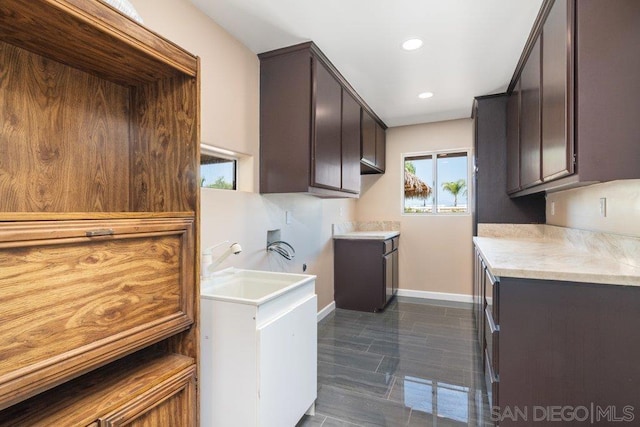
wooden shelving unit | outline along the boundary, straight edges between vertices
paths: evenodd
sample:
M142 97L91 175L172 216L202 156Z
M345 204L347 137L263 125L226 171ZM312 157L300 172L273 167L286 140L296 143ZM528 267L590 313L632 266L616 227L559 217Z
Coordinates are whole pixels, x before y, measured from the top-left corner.
M0 4L0 176L0 309L4 315L0 333L0 425L13 425L24 418L31 425L142 425L150 420L171 426L178 408L184 413L179 425L197 425L197 389L195 385L199 363L199 131L199 59L98 0L8 0ZM69 402L81 399L85 418L79 423ZM114 401L100 384L124 390ZM148 390L163 390L149 397Z

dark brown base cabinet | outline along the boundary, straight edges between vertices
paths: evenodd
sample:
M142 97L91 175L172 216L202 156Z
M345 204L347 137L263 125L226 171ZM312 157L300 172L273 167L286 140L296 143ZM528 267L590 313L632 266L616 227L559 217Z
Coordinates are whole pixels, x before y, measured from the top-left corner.
M632 286L624 286L501 277L494 279L477 253L474 289L474 311L484 356L484 367L493 418L502 426L553 425L635 425L640 414L640 336L637 330L640 302L640 290Z
M337 308L373 312L382 310L393 296L397 293L399 272L398 267L398 258L399 236L386 240L360 239L334 239L334 297Z
M636 0L545 0L509 86L508 127L508 148L509 158L507 191L514 196L573 187L597 182L640 178L640 146L637 142L637 136L640 132L640 122L637 118L640 107L640 86L637 81L640 74L640 2Z

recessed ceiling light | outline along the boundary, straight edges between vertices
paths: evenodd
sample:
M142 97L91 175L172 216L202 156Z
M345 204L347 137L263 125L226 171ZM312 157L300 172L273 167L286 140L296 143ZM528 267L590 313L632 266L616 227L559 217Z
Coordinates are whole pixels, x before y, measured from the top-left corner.
M418 49L423 45L423 41L420 39L414 38L406 40L402 45L402 48L405 50L410 51Z
M424 92L422 93L421 93L417 96L421 99L427 99L432 97L435 95L431 92Z

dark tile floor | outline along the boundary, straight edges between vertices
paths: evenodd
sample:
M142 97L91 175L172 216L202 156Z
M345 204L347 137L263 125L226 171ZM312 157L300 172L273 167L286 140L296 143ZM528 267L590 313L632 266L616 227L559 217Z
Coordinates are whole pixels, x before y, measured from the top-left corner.
M315 417L305 416L296 427L319 426L491 426L482 372L482 360L474 333L471 305L467 304L405 298L397 298L381 313L369 313L337 309L318 325L318 394Z

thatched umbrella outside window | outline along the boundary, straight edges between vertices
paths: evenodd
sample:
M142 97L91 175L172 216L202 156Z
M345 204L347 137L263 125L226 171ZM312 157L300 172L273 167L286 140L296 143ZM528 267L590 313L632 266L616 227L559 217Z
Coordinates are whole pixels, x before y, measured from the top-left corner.
M414 174L406 170L404 172L404 190L405 198L422 199L426 199L430 196L432 192L432 188L430 187Z

